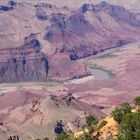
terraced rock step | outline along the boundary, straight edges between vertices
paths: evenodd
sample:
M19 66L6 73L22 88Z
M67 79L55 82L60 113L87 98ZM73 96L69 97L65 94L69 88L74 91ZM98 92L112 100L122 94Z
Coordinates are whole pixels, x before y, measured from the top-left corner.
M49 68L48 59L47 61L47 56L36 49L32 48L14 48L12 49L4 49L0 50L1 55L0 56L0 82L10 82L29 81L46 81L47 79L48 72Z

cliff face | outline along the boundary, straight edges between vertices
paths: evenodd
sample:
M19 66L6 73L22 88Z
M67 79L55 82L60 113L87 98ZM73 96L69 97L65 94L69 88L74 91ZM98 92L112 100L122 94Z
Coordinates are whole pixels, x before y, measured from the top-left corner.
M111 5L105 2L96 5L90 4L84 4L80 9L75 11L67 16L66 14L54 13L51 17L50 15L50 20L52 24L47 28L46 29L46 33L44 37L45 41L49 42L55 46L57 46L57 52L60 53L66 53L68 54L70 59L72 60L76 60L82 58L92 55L93 55L111 48L120 47L130 42L134 42L139 40L140 36L140 31L139 33L140 25L140 20L137 19L135 14L124 8L120 6L117 6Z
M44 3L39 3L33 4L26 2L16 2L11 1L7 4L0 4L0 74L0 82L31 81L42 81L46 80L46 77L56 80L72 78L81 75L86 75L87 73L85 66L81 63L79 59L87 57L104 51L113 48L120 47L126 44L131 42L135 42L140 40L140 26L139 13L134 13L120 6L116 6L103 2L99 4L95 5L91 4L85 4L75 11L67 7L58 7L55 5ZM49 74L47 73L49 68Z
M46 56L38 50L37 49L29 48L15 48L13 49L4 49L0 51L0 82L10 82L29 81L46 81L47 79L47 78L49 67L48 61Z

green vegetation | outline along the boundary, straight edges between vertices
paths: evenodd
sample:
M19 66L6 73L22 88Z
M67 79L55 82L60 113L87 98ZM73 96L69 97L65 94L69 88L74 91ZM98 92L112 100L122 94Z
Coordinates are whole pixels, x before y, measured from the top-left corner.
M89 131L89 133L93 133L91 132L95 131L96 125L98 124L98 120L95 116L91 115L87 116L86 117L86 123L83 125L82 130L83 128L83 132L86 127Z
M105 120L101 121L101 124L100 122L96 129L97 130L99 130L107 124L107 121L103 121Z
M140 96L138 97L136 97L134 101L135 103L135 105L140 105Z
M92 115L90 115L86 117L86 127L90 128L91 127L94 125L96 125L98 123L98 119Z
M120 105L112 112L112 115L117 122L120 123L121 122L124 115L131 112L131 107L128 103L124 103Z
M94 138L88 133L85 133L76 138L75 138L73 133L65 132L62 133L58 135L57 136L55 140L98 140Z
M138 97L136 97L134 101L135 105L136 106L138 111L140 111L140 96Z
M117 140L140 140L140 112L131 112L131 113L124 115L122 120L120 124L120 135Z
M49 138L45 137L47 138L42 139L45 140L49 140Z
M119 126L119 135L115 139L110 135L106 136L106 140L140 140L140 110L138 109L137 108L135 112L130 111L132 110L131 105L127 103L124 103L120 105L112 112L112 115L117 122L118 122ZM99 139L99 135L98 133L101 128L107 124L107 122L106 121L102 121L98 122L98 119L95 117L91 115L90 115L86 117L86 122L84 126L83 127L83 132L85 132L77 137L75 137L73 132L69 131L67 132L65 131L60 134L57 135L55 139L56 140L102 140L100 139ZM140 97L136 97L134 101L135 102L135 106L134 106L136 109L136 106L140 106ZM93 133L96 132L97 132L97 135L93 137ZM49 140L48 138L44 138L43 140ZM88 131L84 131L87 129L88 129ZM35 139L38 140L42 140L40 139Z
M55 140L95 140L91 135L91 134L94 130L95 127L98 123L98 119L95 117L91 115L90 115L86 117L86 123L83 128L83 129L87 128L89 131L89 133L86 133L86 132L82 135L77 138L75 138L73 133L71 132L64 132L60 134L57 135Z
M129 109L131 108L127 107L126 109L127 111L125 112L127 113L122 116L121 117L120 126L119 124L120 129L120 133L117 139L118 140L140 140L140 112L139 108L138 110L135 111L137 112L131 112ZM139 106L140 104L140 97L136 97L134 101L136 106Z
M97 140L95 139L90 135L86 133L82 135L77 138L74 139L76 140Z
M55 139L56 140L74 140L74 138L73 133L69 132L62 132L60 135L59 133Z

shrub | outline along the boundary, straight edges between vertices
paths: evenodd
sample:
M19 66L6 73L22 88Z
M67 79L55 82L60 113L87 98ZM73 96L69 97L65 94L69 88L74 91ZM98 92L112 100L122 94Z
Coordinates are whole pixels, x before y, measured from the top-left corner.
M135 105L140 105L140 96L138 97L137 97L134 99Z
M112 113L112 115L114 118L114 120L118 122L119 123L120 123L124 115L131 112L131 107L128 103L124 103L122 104L115 109Z
M98 125L97 130L99 130L107 124L107 121L104 120Z
M140 130L140 112L136 112L134 113L130 113L125 115L122 120L120 125L123 132L137 132L135 131Z
M84 133L86 134L84 134L81 136L75 139L76 140L95 140L91 135Z
M45 137L47 138L42 139L45 140L49 140L49 138Z
M97 124L98 123L98 119L95 117L91 115L90 115L86 117L86 126L89 127L90 127Z
M67 132L62 132L62 133L57 135L55 139L56 140L74 140L74 138L72 134L73 133Z
M136 112L134 113L129 113L123 116L122 120L120 124L120 128L121 132L120 130L120 136L116 139L119 140L140 140L140 112Z

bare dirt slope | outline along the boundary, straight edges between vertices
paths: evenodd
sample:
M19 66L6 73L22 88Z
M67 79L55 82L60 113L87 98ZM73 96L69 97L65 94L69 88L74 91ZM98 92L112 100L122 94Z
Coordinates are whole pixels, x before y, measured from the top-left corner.
M62 120L65 125L65 129L70 129L76 132L78 131L84 122L84 118L88 113L92 113L100 119L111 112L114 106L127 101L130 102L132 101L134 97L139 96L140 88L139 90L140 85L139 76L138 78L139 73L140 47L140 43L132 43L119 48L108 50L93 57L91 57L81 60L81 63L84 63L89 71L91 72L94 78L89 78L89 76L82 78L75 79L64 81L53 81L42 83L30 83L8 84L1 84L0 89L1 89L0 104L0 122L3 122L3 124L0 128L1 138L3 140L10 135L19 135L21 139L26 140L32 139L40 137L41 138L48 136L51 140L55 137L54 129L57 121Z
M139 74L140 64L139 66L140 54L140 44L138 43L133 43L131 44L125 45L124 47L110 50L103 53L101 53L94 57L90 57L85 60L84 61L85 65L87 66L89 71L94 75L94 80L92 80L86 83L81 84L78 86L74 87L70 87L74 94L82 100L89 102L93 105L98 105L104 108L105 106L110 108L123 102L129 101L130 102L132 101L134 97L139 95L139 86L140 88Z

